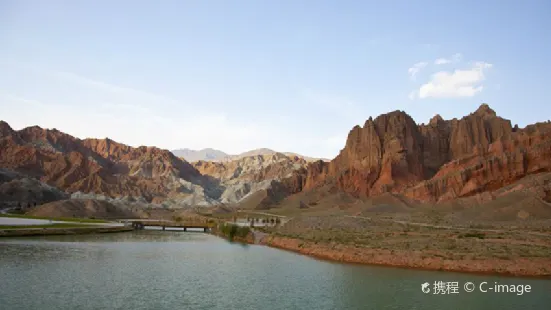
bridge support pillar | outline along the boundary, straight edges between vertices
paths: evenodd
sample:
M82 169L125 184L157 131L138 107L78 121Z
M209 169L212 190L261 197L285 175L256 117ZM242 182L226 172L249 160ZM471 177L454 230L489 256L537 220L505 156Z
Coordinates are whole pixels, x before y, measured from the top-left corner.
M183 231L186 232L187 231L187 227L183 227Z
M162 230L165 231L165 226L162 226Z

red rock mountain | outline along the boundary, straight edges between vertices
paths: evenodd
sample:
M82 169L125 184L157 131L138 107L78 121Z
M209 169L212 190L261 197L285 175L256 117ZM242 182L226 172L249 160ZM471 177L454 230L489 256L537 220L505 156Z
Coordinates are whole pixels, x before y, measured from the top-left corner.
M0 121L0 167L14 170L71 193L78 192L101 194L113 197L142 197L152 203L166 203L177 206L247 203L252 206L266 208L278 203L285 197L301 192L336 190L343 191L357 197L375 196L390 192L423 202L443 202L484 193L485 197L500 189L529 175L551 171L551 125L548 121L521 128L511 126L511 122L498 116L488 105L483 104L474 112L460 119L446 120L437 115L427 124L417 125L409 115L402 111L394 111L366 121L363 127L357 126L350 131L345 146L337 157L329 162L319 161L308 163L300 158L278 153L267 155L252 156L222 163L200 161L192 165L168 151L153 147L132 147L107 139L78 139L54 129L50 130L35 126L15 131L6 123ZM548 200L551 195L548 190L536 190Z
M528 126L522 129L511 126L511 122L498 116L488 105L482 104L475 112L461 119L443 120L438 114L427 124L417 125L409 115L402 111L395 111L366 121L363 127L357 126L350 131L345 147L338 156L329 163L317 162L309 165L303 186L307 190L330 184L339 189L357 196L373 196L388 192L399 193L419 201L443 201L498 189L530 174L551 171L551 124L547 122Z
M156 197L169 197L171 193L178 190L175 180L181 179L194 183L200 183L204 181L199 172L188 163L174 156L171 152L153 147L141 147L135 148L107 139L78 139L54 129L50 130L35 126L15 131L5 122L0 121L0 167L14 170L36 178L48 184L70 192L82 191L88 193L105 194L112 197L125 196L141 196L150 201Z

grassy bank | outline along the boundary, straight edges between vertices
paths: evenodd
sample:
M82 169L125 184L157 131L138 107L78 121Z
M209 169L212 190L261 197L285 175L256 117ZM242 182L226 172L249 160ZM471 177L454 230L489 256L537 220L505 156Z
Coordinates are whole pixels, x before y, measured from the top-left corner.
M122 226L105 227L92 225L82 225L80 226L75 225L71 226L61 226L44 228L30 227L12 229L0 228L0 237L15 237L32 236L55 235L64 235L87 234L104 233L127 232L134 230L130 227Z
M21 214L0 214L0 217L18 218L31 219L51 220L56 221L78 222L81 223L107 223L108 221L100 219L81 218L65 217L50 217L36 216Z
M43 228L69 228L86 227L90 227L90 225L89 224L81 223L54 223L52 224L30 225L0 225L0 230L5 229L31 229L36 228L34 229Z

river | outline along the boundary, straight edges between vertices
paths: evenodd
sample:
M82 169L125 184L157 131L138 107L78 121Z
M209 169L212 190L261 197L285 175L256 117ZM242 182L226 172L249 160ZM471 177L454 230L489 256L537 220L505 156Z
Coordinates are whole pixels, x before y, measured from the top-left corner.
M498 309L551 309L551 280L503 277L342 264L323 261L263 246L234 244L208 234L188 232L139 231L128 233L70 236L58 236L0 239L0 309L26 309L247 309ZM496 282L501 284L530 285L531 289L520 296L513 293L495 293L488 290ZM458 293L452 293L456 284L450 284L448 294L433 294L434 281L458 282ZM473 282L478 289L468 294L463 288L466 282ZM421 291L421 283L429 283L430 292L426 294ZM488 282L483 293L478 290L480 282Z

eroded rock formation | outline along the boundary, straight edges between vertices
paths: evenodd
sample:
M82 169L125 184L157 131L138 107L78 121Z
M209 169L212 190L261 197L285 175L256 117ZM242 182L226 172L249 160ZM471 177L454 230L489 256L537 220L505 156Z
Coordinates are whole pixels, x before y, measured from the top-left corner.
M323 184L332 183L340 189L358 196L372 196L387 192L400 193L420 201L443 201L495 190L530 174L551 171L551 123L540 123L521 129L511 126L511 122L498 116L487 104L482 104L476 111L460 119L444 120L438 115L432 118L428 124L417 125L405 112L395 111L366 121L364 127L356 126L351 130L344 148L336 158L329 163L317 162L309 165L305 180L304 188L308 190L318 187Z

